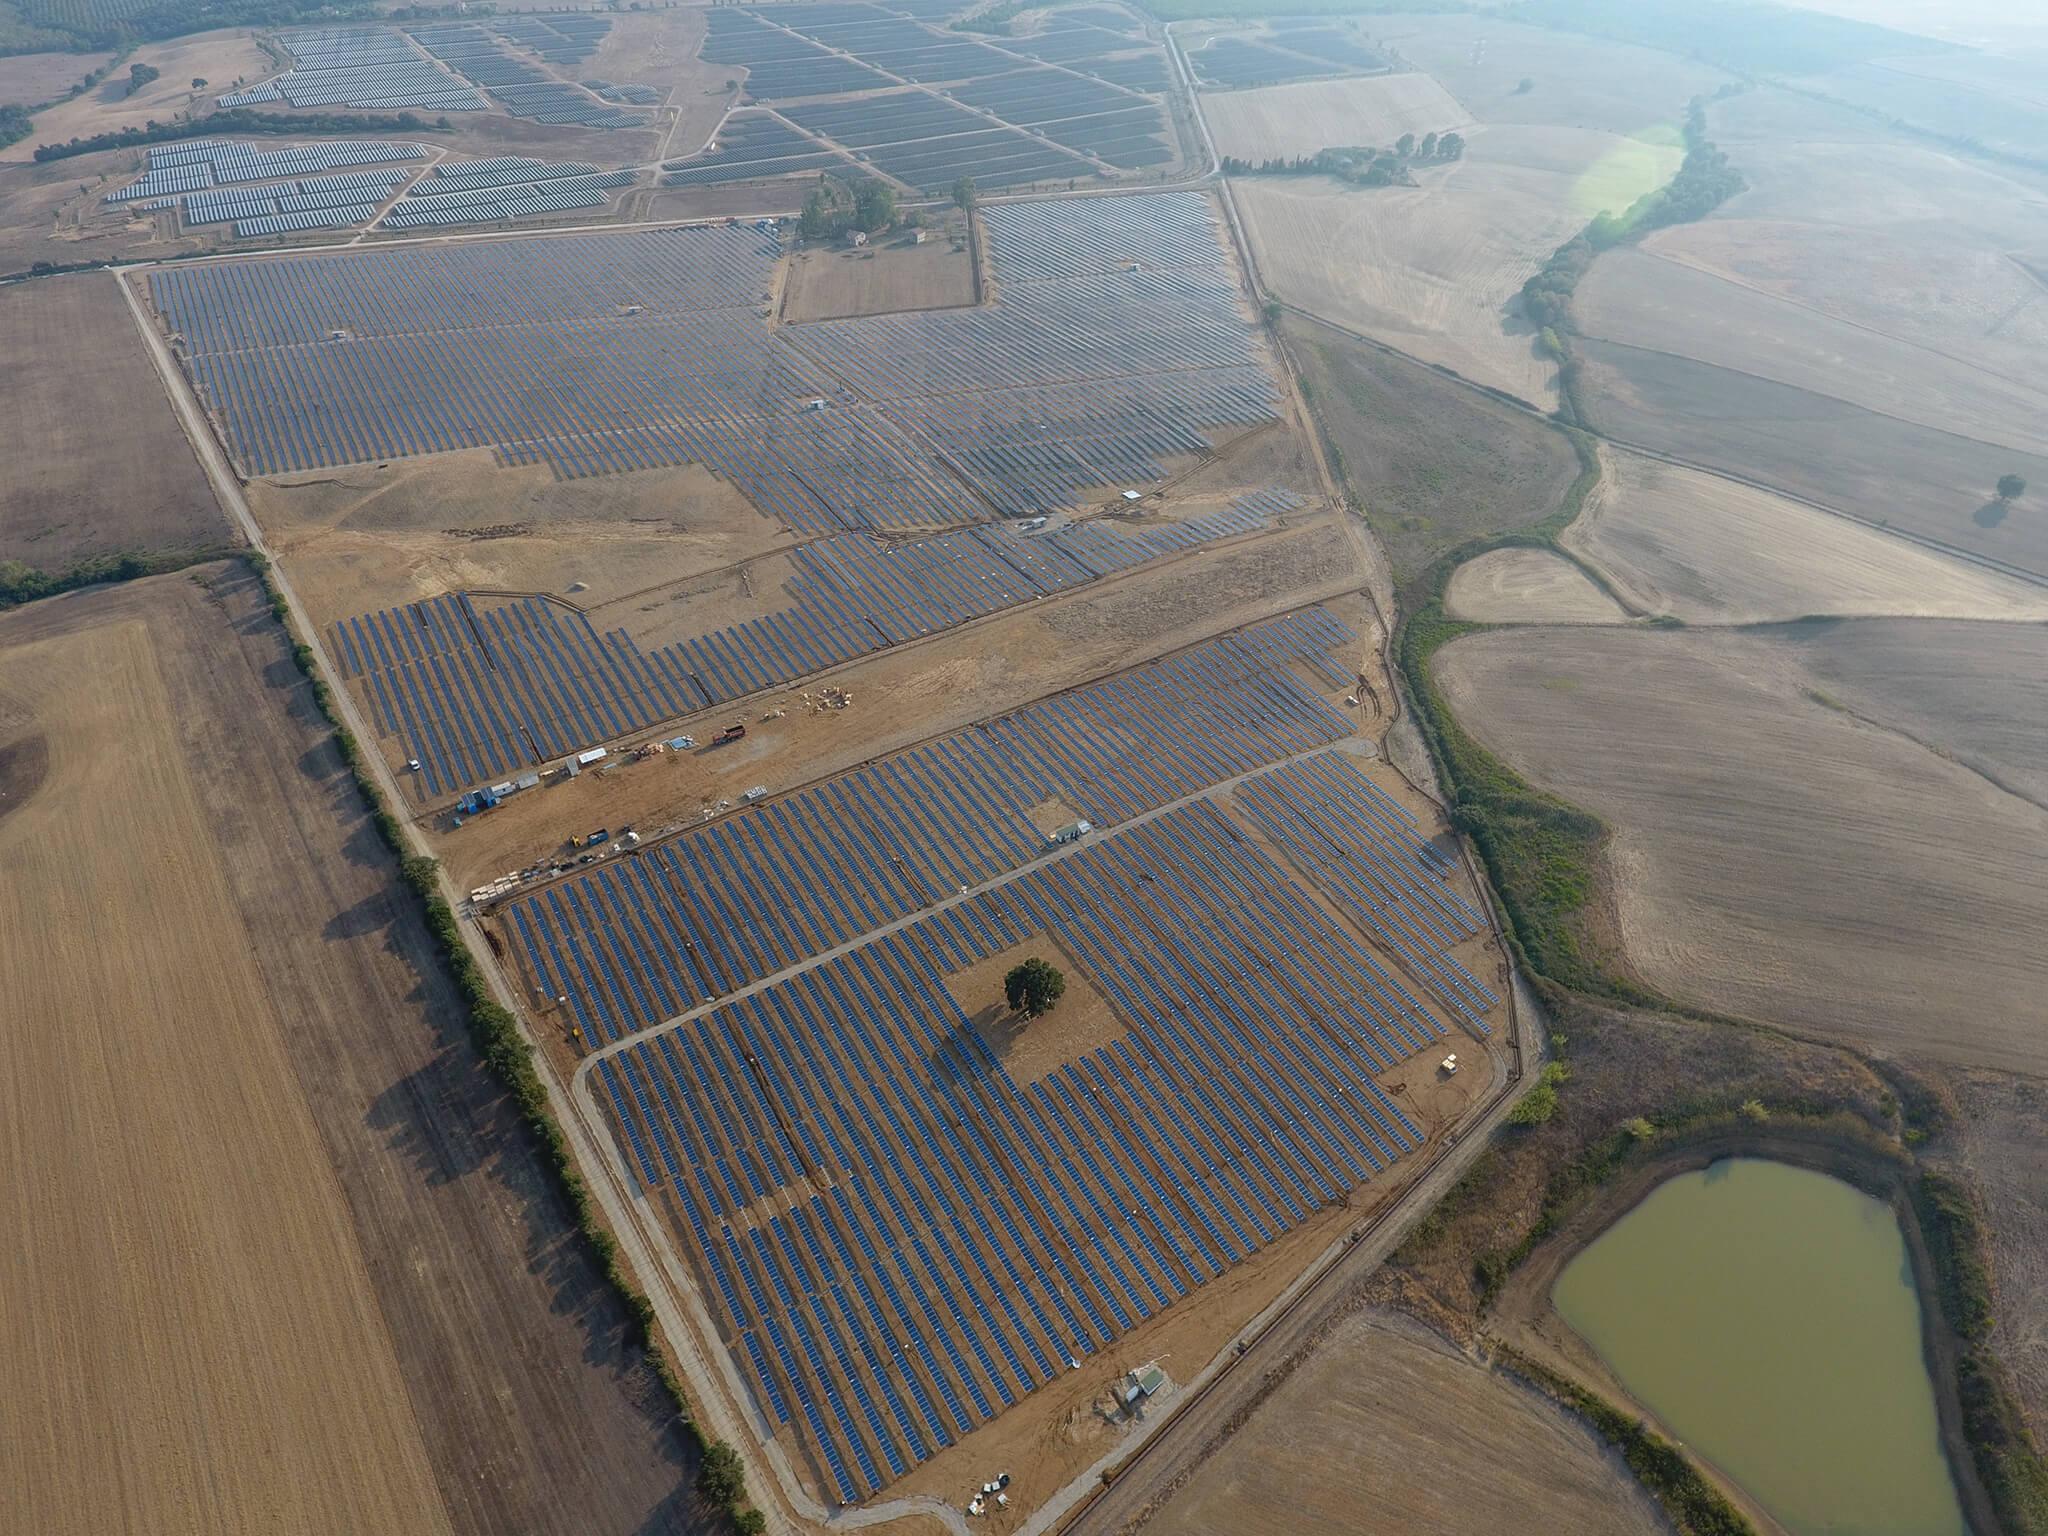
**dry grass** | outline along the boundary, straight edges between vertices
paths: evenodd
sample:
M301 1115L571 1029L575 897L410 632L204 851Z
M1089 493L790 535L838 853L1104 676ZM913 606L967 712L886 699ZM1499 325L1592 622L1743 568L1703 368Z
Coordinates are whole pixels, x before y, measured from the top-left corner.
M210 111L216 96L233 90L239 81L253 82L276 73L278 67L247 32L221 31L144 45L91 91L36 116L30 137L0 151L0 161L29 159L37 146L108 132ZM161 76L131 95L128 83L128 65L137 63L157 68ZM208 83L204 89L194 90L191 81L203 77ZM82 77L83 70L62 83L66 87Z
M117 289L104 274L79 274L0 288L0 419L7 421L7 449L0 457L0 559L17 559L53 571L89 554L132 549L162 550L225 544L232 538Z
M1751 623L1817 614L1914 616L1995 619L2048 618L2048 591L1758 488L1602 445L1603 480L1562 539L1647 612L1672 614L1690 623Z
M111 60L113 54L101 52L88 54L56 53L23 54L0 59L0 105L15 104L30 106L54 100Z
M1312 155L1328 146L1390 146L1402 135L1470 129L1473 117L1428 74L1410 73L1204 93L1199 102L1220 155L1254 161Z
M1457 1351L1437 1334L1398 1314L1369 1308L1348 1318L1147 1526L1161 1536L1234 1536L1283 1531L1304 1536L1483 1536L1520 1528L1532 1510L1540 1510L1544 1528L1600 1536L1661 1532L1668 1528L1651 1499L1583 1424L1553 1403Z
M1438 654L1435 673L1460 722L1525 777L1601 817L1615 830L1610 859L1622 951L1636 971L1672 997L1816 1033L2000 1068L2039 1071L2048 1061L2035 1001L2048 985L2048 959L2036 939L2048 924L2048 891L2037 875L2048 852L2048 814L1905 735L1858 720L1815 683L1793 646L1761 636L1706 632L1662 633L1581 628L1491 632L1455 641ZM1967 649L1970 626L1955 626L1949 645Z
M0 656L13 732L44 739L48 777L0 823L0 930L13 1022L0 1046L8 1099L5 1185L13 1193L9 1258L0 1269L13 1392L35 1422L4 1438L12 1520L38 1532L449 1530L382 1312L231 895L217 843L202 814L147 626L131 621L7 648Z
M1629 616L1589 578L1567 560L1546 550L1513 547L1490 551L1460 565L1452 574L1444 596L1445 611L1457 618L1488 623L1529 623L1592 624L1622 622Z
M1644 250L1623 248L1604 255L1580 285L1573 308L1585 334L1622 345L1669 353L1842 401L1884 416L2036 454L2048 453L2048 368L2035 363L2019 378L2008 378L1968 356L1894 338L1839 319L1795 300L1771 295ZM1830 288L1849 286L1854 269L1828 280ZM1957 274L1944 272L1940 282L1954 281Z
M963 231L957 246L944 230L929 231L923 244L912 243L908 235L898 235L864 249L822 248L803 251L791 260L780 316L789 323L916 310L963 307L975 302L973 272Z

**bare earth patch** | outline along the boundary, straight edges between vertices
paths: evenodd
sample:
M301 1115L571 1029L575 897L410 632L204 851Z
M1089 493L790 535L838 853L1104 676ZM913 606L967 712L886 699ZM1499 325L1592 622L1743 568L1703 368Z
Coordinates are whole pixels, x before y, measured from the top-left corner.
M1423 134L1467 129L1474 121L1470 113L1428 74L1410 73L1301 83L1246 90L1203 93L1199 101L1220 155L1254 161L1310 155L1329 147L1392 145L1403 133Z
M975 302L973 272L963 232L958 245L944 232L935 230L920 244L901 234L859 249L826 248L803 251L791 259L781 316L788 323L916 310L962 307Z
M949 992L1012 1079L1024 1087L1124 1036L1127 1027L1073 959L1050 937L1040 933L946 978ZM1046 960L1063 974L1066 989L1052 1012L1029 1020L1013 1013L1004 998L1004 978L1013 967L1034 956Z
M1545 623L1590 624L1622 622L1629 616L1583 572L1563 558L1544 549L1506 548L1487 552L1459 566L1451 575L1444 598L1446 611L1456 618L1489 623Z

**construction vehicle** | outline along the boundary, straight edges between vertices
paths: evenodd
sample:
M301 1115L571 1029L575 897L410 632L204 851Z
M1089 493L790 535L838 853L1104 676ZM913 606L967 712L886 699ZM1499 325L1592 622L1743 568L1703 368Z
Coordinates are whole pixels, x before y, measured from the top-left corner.
M713 740L712 745L722 745L745 738L747 732L747 726L741 722L735 722L725 727Z

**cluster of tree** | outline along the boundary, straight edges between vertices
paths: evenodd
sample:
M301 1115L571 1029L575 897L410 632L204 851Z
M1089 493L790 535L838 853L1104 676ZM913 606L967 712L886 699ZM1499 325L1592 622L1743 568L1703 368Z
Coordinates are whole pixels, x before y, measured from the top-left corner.
M1461 158L1467 145L1458 132L1429 133L1418 140L1413 133L1405 134L1391 146L1383 148L1363 147L1327 147L1311 157L1270 158L1257 163L1237 157L1223 157L1222 166L1227 175L1327 175L1364 186L1414 185L1411 169L1414 165L1447 163Z
M33 152L35 161L50 161L111 149L124 148L213 135L315 135L348 134L386 135L421 131L431 126L445 130L451 125L444 116L431 123L410 112L388 115L336 113L306 114L289 117L273 116L245 108L234 108L172 123L148 122L144 127L118 130L39 147Z
M1642 197L1619 217L1603 213L1557 251L1541 270L1528 280L1522 291L1526 314L1546 332L1546 343L1561 356L1564 351L1561 338L1574 331L1571 303L1577 284L1600 252L1660 228L1699 220L1746 187L1741 173L1707 137L1703 102L1697 98L1688 107L1684 133L1687 154L1670 183Z
M17 104L0 106L0 147L11 145L26 137L31 130L31 115L27 108Z
M894 226L897 216L895 192L886 182L871 178L849 186L827 176L805 200L798 225L803 236L810 239L830 238L856 229L873 235Z
M101 583L126 581L179 568L195 559L216 558L230 552L225 550L202 550L189 553L150 554L131 552L91 556L66 569L52 573L16 560L0 560L0 609Z
M971 211L978 201L978 190L976 184L971 176L963 175L954 182L952 189L952 199L957 207L964 211Z
M154 67L147 64L138 62L130 65L129 75L128 94L133 94L160 77L160 71Z
M1029 7L1022 3L1000 3L989 8L952 22L951 29L1000 35L1008 32L1010 21Z

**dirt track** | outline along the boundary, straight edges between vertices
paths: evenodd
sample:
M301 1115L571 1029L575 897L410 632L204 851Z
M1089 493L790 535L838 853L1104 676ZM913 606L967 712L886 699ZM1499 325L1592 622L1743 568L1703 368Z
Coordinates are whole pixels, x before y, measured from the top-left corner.
M267 1513L247 1530L674 1531L702 1529L688 1452L658 1411L659 1395L626 1348L618 1306L566 1229L521 1131L480 1070L415 917L253 582L237 568L207 568L223 608L182 575L35 605L0 621L0 642L134 618L154 640L178 757L190 782L194 819L180 849L138 862L127 830L110 837L106 823L124 801L118 788L68 811L61 823L159 880L190 879L202 861L219 867L213 896L170 895L155 907L187 934L186 913L221 914L199 957L209 990L200 1021L205 1053L174 1053L161 1072L197 1107L195 1167L218 1146L226 1185L277 1172L298 1190L326 1183L342 1243L327 1260L288 1223L277 1228L290 1245L277 1260L230 1270L253 1277L253 1299L219 1280L188 1289L237 1303L231 1338L248 1332L267 1295L286 1295L274 1372L235 1371L233 1403L260 1411L265 1395L299 1383L310 1397L306 1427L275 1444L277 1419L214 1477L274 1475L312 1498L302 1458L332 1450L338 1426L398 1415L411 1442L373 1454L374 1468L415 1467L413 1486L357 1519L344 1505L315 1508L299 1525ZM242 1050L252 1056L265 1036L296 1100L307 1151L293 1176L275 1153L257 1154L221 1132L250 1118L249 1098L224 1103L175 1075L199 1062L237 1064L218 978L237 967L250 973L264 1013ZM375 1361L377 1350L318 1331L313 1299L352 1269L363 1278L354 1304L387 1362L379 1391L353 1406L327 1376ZM209 1514L181 1527L150 1495L135 1524L80 1499L82 1529L233 1530ZM123 1316L154 1316L164 1337L176 1311L107 1294L94 1306L96 1337L124 1341ZM56 756L42 794L0 824L0 843L12 840L66 780ZM124 738L96 770L123 785L136 776L139 745ZM63 1488L47 1471L8 1468L10 1485ZM371 1498L377 1474L357 1470L354 1498ZM261 1253L261 1229L221 1250ZM313 1272L281 1290L274 1277L310 1262ZM236 1362L234 1350L215 1348L196 1358ZM19 1101L0 1122L22 1124Z

